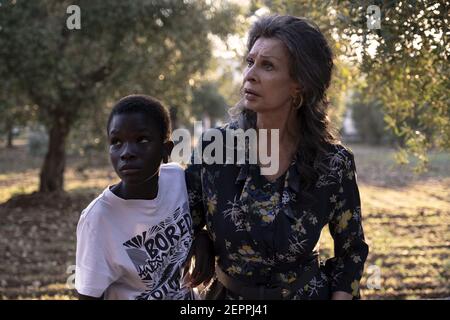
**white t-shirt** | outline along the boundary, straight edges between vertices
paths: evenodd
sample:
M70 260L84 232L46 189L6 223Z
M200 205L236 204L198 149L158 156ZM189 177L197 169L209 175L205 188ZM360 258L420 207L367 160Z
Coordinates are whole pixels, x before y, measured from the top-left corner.
M187 257L192 241L192 222L188 204L188 198L183 170L177 163L168 163L160 166L159 185L157 197L152 200L125 200L115 195L108 186L82 213L77 228L77 238L75 288L80 294L97 297L105 294L105 299L148 299L152 300L169 299L193 299L193 291L180 284L181 266Z

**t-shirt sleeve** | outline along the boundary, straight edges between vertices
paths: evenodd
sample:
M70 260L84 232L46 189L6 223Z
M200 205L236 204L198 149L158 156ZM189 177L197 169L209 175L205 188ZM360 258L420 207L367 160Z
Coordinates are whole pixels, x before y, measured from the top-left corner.
M77 228L76 268L75 275L75 288L79 294L95 297L101 297L105 291L114 280L114 273L108 261L106 248L100 231L94 222L90 220L88 215L82 213Z

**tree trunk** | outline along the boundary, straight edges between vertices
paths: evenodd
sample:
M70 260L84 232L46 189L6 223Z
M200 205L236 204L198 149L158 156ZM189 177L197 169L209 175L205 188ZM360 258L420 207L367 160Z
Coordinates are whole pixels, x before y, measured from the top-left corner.
M7 129L7 142L6 147L11 149L12 147L13 149L13 128L12 126L8 126Z
M179 127L178 112L178 108L174 106L171 106L169 110L171 120L172 130L177 129Z
M70 129L69 126L63 117L56 118L49 130L49 143L48 148L43 165L41 169L40 178L40 184L39 191L42 192L63 191L64 185L64 174L66 158L65 149L67 137Z

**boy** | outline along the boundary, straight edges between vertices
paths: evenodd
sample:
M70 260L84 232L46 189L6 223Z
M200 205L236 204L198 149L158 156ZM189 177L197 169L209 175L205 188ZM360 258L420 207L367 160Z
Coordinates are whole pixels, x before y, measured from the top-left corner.
M77 241L75 286L81 299L193 299L192 289L180 284L182 266L187 258L192 241L192 223L188 205L188 200L183 169L175 163L161 164L161 162L167 163L174 144L170 139L171 126L168 112L158 101L148 96L140 95L130 95L120 100L114 107L109 117L107 128L110 160L121 181L117 184L106 188L82 213L77 228Z

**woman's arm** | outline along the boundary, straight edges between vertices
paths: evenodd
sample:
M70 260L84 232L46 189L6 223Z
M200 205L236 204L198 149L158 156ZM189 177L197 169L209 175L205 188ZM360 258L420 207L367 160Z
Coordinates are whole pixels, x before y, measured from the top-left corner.
M215 271L215 259L213 243L206 231L207 230L203 230L197 234L194 239L184 268L184 274L186 274L185 280L188 286L192 287L196 287L203 283L209 282L213 276ZM192 269L191 273L188 272Z
M184 274L186 274L186 281L191 287L195 287L210 280L214 274L215 257L213 243L204 227L206 222L205 217L205 213L203 199L203 190L201 181L202 165L196 163L192 154L191 162L185 171L185 176L189 199L189 205L193 222L194 238L184 269ZM192 269L192 273L188 272Z
M189 206L193 222L194 235L201 231L205 225L205 214L203 200L203 191L201 179L201 175L202 165L194 163L194 155L191 159L191 164L188 165L185 171L185 177L189 200Z
M335 201L334 213L329 223L329 229L334 241L334 258L330 259L327 263L331 264L331 283L332 299L353 298L360 298L359 287L359 283L363 273L364 263L368 254L368 247L365 241L362 225L361 206L359 192L356 180L356 171L353 154L344 149L343 151L344 157L341 182L335 190L333 197Z

